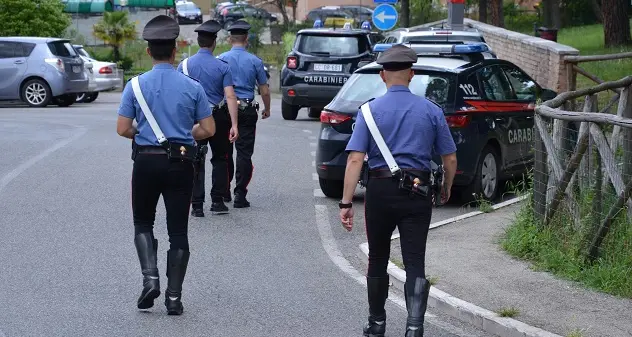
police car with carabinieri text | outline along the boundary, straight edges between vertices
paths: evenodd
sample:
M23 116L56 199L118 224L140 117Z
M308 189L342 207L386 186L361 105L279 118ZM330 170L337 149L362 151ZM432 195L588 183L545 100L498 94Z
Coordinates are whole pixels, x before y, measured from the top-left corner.
M483 198L489 200L496 199L504 181L514 176L521 176L532 165L533 157L531 146L533 138L534 108L537 100L545 101L555 97L556 93L541 86L521 69L509 61L489 57L489 47L483 43L446 45L418 45L413 48L418 53L418 61L412 66L415 74L409 87L412 93L425 97L443 108L449 126L457 147L458 166L453 186L453 192L461 192L463 199ZM327 197L341 198L347 156L345 149L353 130L358 109L366 101L383 95L387 88L378 74L382 67L374 62L355 71L331 102L323 110L320 117L321 126L316 155L316 168L321 189ZM373 51L378 53L390 48L393 44L376 44ZM434 156L433 161L440 164L440 156Z
M353 29L348 22L343 28L335 29L322 27L320 20L316 20L313 28L300 30L297 34L294 46L287 56L286 62L281 71L282 115L285 120L295 120L300 109L304 107L309 109L308 117L318 118L323 107L330 102L347 80L352 73L360 67L362 62L369 62L373 60L372 47L375 41L379 41L371 31L369 22L364 22L360 29Z

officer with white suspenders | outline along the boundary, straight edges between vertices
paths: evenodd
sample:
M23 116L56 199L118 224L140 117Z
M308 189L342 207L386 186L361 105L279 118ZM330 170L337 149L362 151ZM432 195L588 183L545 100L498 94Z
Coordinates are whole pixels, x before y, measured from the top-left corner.
M210 138L215 132L215 125L204 89L197 81L180 73L172 66L176 55L176 39L179 34L179 24L166 15L159 15L148 22L143 31L143 37L148 43L147 50L153 61L153 69L135 77L125 86L118 111L117 132L120 136L132 139L132 151L133 166L131 187L132 191L132 207L135 232L135 244L143 277L143 289L137 303L139 309L153 308L154 300L161 294L157 261L158 240L154 237L153 230L157 205L161 194L165 203L167 228L170 245L167 255L166 273L168 280L164 301L168 315L180 315L184 311L181 300L183 283L190 255L188 237L188 219L194 172L193 163L197 148L195 140Z
M216 58L213 54L216 44L217 33L222 27L216 20L208 20L195 29L198 34L199 51L194 55L183 60L177 70L199 81L205 91L207 98L213 109L213 114L216 124L216 135L200 142L200 154L196 161L196 173L193 191L191 216L204 217L203 206L205 199L205 162L207 149L206 144L210 145L212 156L210 161L213 167L212 172L212 185L210 193L212 203L210 209L213 214L223 214L228 213L228 208L224 202L231 201L230 184L230 176L232 160L232 143L238 139L238 106L229 65L224 61Z
M364 161L365 154L368 155L368 181L366 185L365 206L366 235L369 246L369 261L367 275L367 285L369 308L369 316L363 332L367 337L381 337L385 335L386 323L385 303L388 296L389 280L387 271L392 233L397 226L400 234L402 255L406 273L405 297L408 314L405 337L422 337L424 332L423 325L430 285L425 275L425 257L426 243L432 212L434 186L431 162L434 153L441 155L445 171L442 190L437 196L444 204L450 197L450 190L456 169L456 147L442 110L439 106L425 98L413 94L408 87L414 75L411 67L417 60L417 55L413 50L402 45L395 45L381 55L376 62L384 67L380 74L387 87L387 93L362 105L350 140L346 149L349 154L346 168L343 197L340 203L340 215L343 226L350 231L353 225L352 199Z

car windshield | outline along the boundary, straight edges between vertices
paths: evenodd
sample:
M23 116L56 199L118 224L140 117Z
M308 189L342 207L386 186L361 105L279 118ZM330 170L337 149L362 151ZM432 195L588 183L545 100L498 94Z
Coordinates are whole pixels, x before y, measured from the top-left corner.
M387 89L385 84L378 73L354 73L348 80L338 93L334 101L347 101L344 103L351 103L358 106L370 99L384 95ZM409 87L412 93L416 95L425 97L442 106L448 102L450 95L450 90L454 85L454 75L442 73L420 72L416 72L412 80Z
M358 55L367 51L368 47L365 39L360 39L359 36L339 36L317 35L312 35L302 34L298 44L298 51L301 53L322 56L353 56Z
M188 11L196 10L197 8L197 6L193 3L183 3L185 4L181 4L177 5L177 10L183 10L185 11L190 10Z
M439 35L427 36L419 37L421 36L411 37L413 36L408 37L404 37L403 42L410 42L415 43L430 42L453 41L476 42L483 42L483 38L479 36L451 35L445 34L447 35Z
M50 50L53 55L60 57L73 57L77 56L76 52L72 46L69 42L61 41L57 41L53 42L49 42L48 45Z

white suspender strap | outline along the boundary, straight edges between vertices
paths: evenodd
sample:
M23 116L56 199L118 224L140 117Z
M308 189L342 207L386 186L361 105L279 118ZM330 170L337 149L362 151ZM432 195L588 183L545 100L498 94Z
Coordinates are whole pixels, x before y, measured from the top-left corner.
M376 143L390 170L393 175L400 171L400 169L395 161L382 136L378 129L371 112L368 102L361 106L361 111L366 122L368 128Z
M185 59L184 59L182 63L183 69L183 73L188 76L189 76L188 67L187 68L188 58L187 58Z
M152 113L145 100L140 88L138 76L131 78L132 88L135 96L145 116L159 143L161 144L167 141L162 131L154 118Z

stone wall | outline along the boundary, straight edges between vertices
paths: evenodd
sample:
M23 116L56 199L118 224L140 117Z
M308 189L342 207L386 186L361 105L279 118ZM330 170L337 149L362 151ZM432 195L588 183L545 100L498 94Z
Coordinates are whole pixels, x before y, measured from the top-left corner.
M546 88L559 92L567 91L567 79L566 70L563 60L568 55L579 55L579 50L555 42L528 35L515 32L469 19L465 19L465 24L480 31L487 42L500 59L505 59L515 64L524 70L540 84Z

